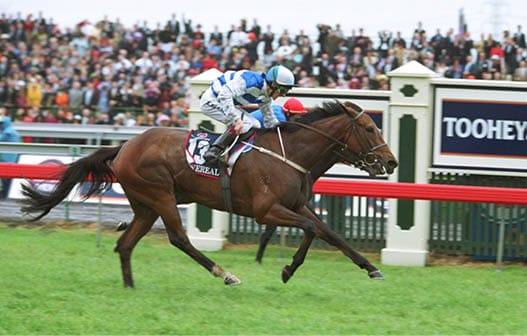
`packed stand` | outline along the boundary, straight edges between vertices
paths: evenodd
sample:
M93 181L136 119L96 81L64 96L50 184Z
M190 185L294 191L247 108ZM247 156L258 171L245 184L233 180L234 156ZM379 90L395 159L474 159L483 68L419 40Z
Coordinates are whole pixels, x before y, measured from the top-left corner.
M317 24L318 36L311 38L301 30L293 36L286 30L277 35L269 24L262 29L256 18L249 24L244 18L227 32L221 32L216 25L212 32L203 33L201 24L194 25L192 20L172 14L164 23L157 23L153 29L144 21L129 27L105 17L93 25L88 22L81 22L72 29L63 29L51 19L29 14L25 17L19 14L0 14L0 103L15 122L38 122L188 127L189 78L214 67L221 71L247 69L263 71L276 64L283 64L293 71L300 87L320 87L346 89L390 90L387 73L410 61L416 60L445 78L457 78L527 81L525 37L519 24L514 34L506 30L498 41L490 34L474 41L468 31L455 32L452 28L444 33L439 28L432 34L426 31L420 21L407 41L400 32L380 31L373 39L361 28L346 35L339 25Z

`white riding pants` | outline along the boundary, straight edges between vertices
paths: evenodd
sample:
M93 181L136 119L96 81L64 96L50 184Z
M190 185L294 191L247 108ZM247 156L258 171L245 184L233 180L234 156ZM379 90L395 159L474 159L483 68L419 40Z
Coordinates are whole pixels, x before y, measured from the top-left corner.
M234 120L232 120L226 115L216 97L209 88L203 94L200 100L200 110L206 115L224 124L228 127L232 124ZM240 108L236 108L235 112L237 118L241 118L243 124L242 133L246 133L252 128L260 128L260 124L258 120L253 117L247 112Z

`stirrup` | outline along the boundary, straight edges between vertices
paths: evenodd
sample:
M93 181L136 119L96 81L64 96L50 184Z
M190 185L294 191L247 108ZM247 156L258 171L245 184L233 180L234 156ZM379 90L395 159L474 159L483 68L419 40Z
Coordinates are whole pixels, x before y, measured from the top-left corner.
M204 159L206 163L213 164L211 163L216 163L219 161L222 154L222 149L216 146L214 146L210 148L209 149L203 156Z

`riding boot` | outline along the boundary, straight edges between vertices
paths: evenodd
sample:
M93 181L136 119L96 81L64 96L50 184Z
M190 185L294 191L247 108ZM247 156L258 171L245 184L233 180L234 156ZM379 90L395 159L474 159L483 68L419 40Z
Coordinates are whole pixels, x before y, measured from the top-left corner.
M215 141L209 148L203 157L207 163L216 163L219 159L220 156L223 152L234 140L236 136L232 134L232 130L228 130L220 135Z

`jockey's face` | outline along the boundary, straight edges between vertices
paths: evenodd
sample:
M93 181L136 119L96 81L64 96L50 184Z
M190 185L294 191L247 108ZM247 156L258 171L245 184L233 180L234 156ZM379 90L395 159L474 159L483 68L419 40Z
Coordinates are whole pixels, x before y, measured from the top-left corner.
M277 99L277 98L282 96L282 97L286 96L289 91L291 88L292 87L281 86L274 84L268 86L268 91L273 100Z

